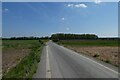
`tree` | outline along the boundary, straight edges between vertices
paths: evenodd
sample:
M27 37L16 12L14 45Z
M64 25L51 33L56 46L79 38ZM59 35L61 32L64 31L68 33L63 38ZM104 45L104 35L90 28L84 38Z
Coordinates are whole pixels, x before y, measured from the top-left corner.
M51 35L51 39L55 41L58 40L72 40L81 39L79 40L84 39L97 39L99 37L97 35L93 34L68 34L60 33L58 34L53 34Z

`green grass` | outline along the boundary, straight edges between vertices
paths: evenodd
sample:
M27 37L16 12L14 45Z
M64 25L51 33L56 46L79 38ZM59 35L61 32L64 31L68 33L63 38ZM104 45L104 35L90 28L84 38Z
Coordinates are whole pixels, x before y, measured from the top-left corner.
M37 40L2 40L2 45L3 49L13 48L16 49L26 48L30 48L31 50L31 46L32 46L39 43L39 41Z
M65 46L118 46L118 41L116 40L62 40L64 41L60 41L56 43L61 44Z
M30 53L20 61L21 62L17 64L16 67L11 68L8 73L3 76L4 80L6 78L27 78L31 79L33 75L36 71L37 67L37 64L40 60L40 55L42 54L40 54L42 50L43 46L43 44L40 44L38 40L3 40L3 49L6 50L9 48L21 49L22 48L28 48L30 49Z
M48 42L50 40L48 39L41 39L42 42Z

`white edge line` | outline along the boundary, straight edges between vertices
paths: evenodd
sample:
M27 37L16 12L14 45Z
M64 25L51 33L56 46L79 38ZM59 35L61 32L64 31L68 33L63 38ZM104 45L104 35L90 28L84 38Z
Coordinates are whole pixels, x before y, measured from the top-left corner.
M0 72L1 73L0 76L2 76L2 69Z
M92 59L86 57L73 51L76 55L82 56L82 57L91 61L107 69L117 74L120 74L120 73L119 73L116 71L105 66L97 62L92 60ZM65 47L61 46L61 47L65 49ZM66 49L67 49L67 48L66 47ZM68 48L68 50L69 50L69 49Z
M0 74L0 80L2 80L2 74Z
M91 60L91 59L84 56L80 55L81 56L84 58L85 58L101 66L117 74L118 74L118 72L105 66L95 61Z
M48 46L46 46L46 78L51 78L51 73L50 66L49 57L48 50Z

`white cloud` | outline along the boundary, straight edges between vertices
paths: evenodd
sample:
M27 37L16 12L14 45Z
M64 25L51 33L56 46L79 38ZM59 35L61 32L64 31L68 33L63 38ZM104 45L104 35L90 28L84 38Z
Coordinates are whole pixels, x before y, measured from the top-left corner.
M99 4L103 1L99 0L94 0L94 2L97 4Z
M61 20L65 20L64 16L62 19L61 17Z
M6 12L10 9L5 8L4 11L6 11Z
M84 4L77 4L73 6L76 6L74 7L80 8L84 8L88 7Z
M85 4L67 4L67 7L76 8L87 8L87 5Z
M2 12L7 13L8 13L9 9L5 8L1 10Z
M75 5L73 4L67 4L67 7L73 7Z
M67 31L71 30L69 29L71 28L66 28Z

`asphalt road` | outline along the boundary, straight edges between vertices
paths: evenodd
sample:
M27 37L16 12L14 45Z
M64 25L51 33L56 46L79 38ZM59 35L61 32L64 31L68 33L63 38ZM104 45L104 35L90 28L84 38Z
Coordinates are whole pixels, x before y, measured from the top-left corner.
M56 44L51 41L49 41L44 48L42 54L41 58L41 62L38 64L38 68L36 74L32 77L35 78L118 78L117 68L113 66L109 65L105 63L101 63L101 62L85 56L77 53L73 51L63 47Z

